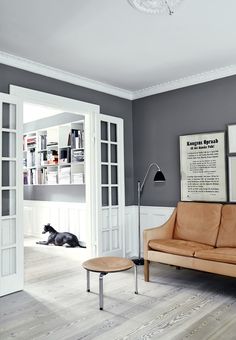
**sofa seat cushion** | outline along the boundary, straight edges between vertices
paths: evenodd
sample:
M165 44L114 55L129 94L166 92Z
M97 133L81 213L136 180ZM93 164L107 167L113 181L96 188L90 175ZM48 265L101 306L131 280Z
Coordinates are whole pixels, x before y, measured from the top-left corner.
M204 244L207 244L211 246L215 246L220 224L222 204L214 203L206 203L184 202L179 202L177 208L177 213L176 224L174 232L174 239L178 239L183 240L192 241Z
M215 249L207 250L199 250L195 252L194 257L201 258L201 259L210 260L214 261L227 263L236 264L236 248L213 248Z
M188 256L192 257L197 250L206 250L213 249L213 247L208 245L203 244L196 242L183 240L171 239L166 239L162 240L150 240L149 242L149 246L151 249L164 252L179 255Z

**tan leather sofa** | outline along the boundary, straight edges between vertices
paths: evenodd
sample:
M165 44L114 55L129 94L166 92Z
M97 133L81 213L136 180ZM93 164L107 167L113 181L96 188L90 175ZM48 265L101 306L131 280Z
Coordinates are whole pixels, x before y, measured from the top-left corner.
M235 277L236 277L236 205L230 204L205 203L179 202L177 206L168 221L160 227L144 230L144 277L145 281L149 281L149 265L151 261L208 272Z

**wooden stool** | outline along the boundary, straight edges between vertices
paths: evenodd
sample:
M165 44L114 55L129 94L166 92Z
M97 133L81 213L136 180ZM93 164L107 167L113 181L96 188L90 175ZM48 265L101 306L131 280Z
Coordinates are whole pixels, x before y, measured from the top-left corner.
M134 267L135 281L135 294L139 294L138 293L137 267L132 261L126 258L116 257L96 257L98 258L93 258L86 261L81 265L86 269L87 273L87 292L90 292L90 271L92 272L96 272L100 273L99 278L99 306L100 310L103 310L103 277L109 273L112 273L124 271L128 270Z

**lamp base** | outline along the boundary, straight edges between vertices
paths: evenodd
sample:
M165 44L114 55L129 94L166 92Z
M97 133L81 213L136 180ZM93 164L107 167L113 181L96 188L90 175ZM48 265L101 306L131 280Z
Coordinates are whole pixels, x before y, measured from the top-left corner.
M144 265L144 258L131 258L131 259L134 263L134 264L139 266L140 265Z

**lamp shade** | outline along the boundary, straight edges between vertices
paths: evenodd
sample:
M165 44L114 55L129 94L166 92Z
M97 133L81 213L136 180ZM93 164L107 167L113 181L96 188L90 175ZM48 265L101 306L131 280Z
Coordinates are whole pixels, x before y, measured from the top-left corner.
M154 182L165 182L165 178L163 172L160 170L158 170L155 175L154 180Z

